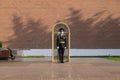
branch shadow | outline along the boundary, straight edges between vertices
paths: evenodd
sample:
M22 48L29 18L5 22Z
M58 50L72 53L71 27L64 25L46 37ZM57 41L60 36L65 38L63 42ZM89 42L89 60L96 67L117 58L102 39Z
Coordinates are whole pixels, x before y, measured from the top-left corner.
M80 49L119 49L120 47L120 17L115 18L114 19L112 14L110 15L109 15L103 19L99 20L103 15L106 11L106 10L101 11L95 14L89 18L88 18L85 20L81 19L83 18L82 10L76 10L72 8L69 9L70 13L70 18L63 20L64 21L68 23L69 23L71 32L71 48ZM26 24L23 20L22 17L15 14L14 13L12 21L13 25L14 35L12 35L9 37L9 41L7 41L8 46L6 46L11 48L28 49L47 49L51 48L51 32L46 31L48 28L42 21L41 19L37 20L32 19L34 18L29 17L26 21ZM97 21L99 22L96 22Z
M12 21L13 25L14 35L10 36L9 39L7 48L8 47L12 48L25 49L42 49L51 48L51 33L47 31L46 31L48 27L42 23L43 22L39 19L40 20L34 20L34 19L29 17L28 19L27 17L26 23L22 21L22 17L19 16L15 14L14 13Z
M71 32L71 48L86 49L119 49L120 47L120 17L116 18L111 18L114 16L112 15L108 15L104 20L100 20L100 22L99 20L103 15L106 11L107 10L101 11L95 14L91 17L86 19L87 20L83 20L82 17L83 17L82 10L76 10L72 8L69 9L70 13L70 18L69 18L65 20L64 21L68 22L70 26ZM96 22L97 20L98 22Z

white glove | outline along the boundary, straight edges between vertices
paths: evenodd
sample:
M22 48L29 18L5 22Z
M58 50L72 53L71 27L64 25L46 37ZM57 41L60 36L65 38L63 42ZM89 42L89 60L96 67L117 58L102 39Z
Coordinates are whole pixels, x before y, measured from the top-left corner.
M66 50L66 47L65 48Z
M56 48L59 49L59 47Z

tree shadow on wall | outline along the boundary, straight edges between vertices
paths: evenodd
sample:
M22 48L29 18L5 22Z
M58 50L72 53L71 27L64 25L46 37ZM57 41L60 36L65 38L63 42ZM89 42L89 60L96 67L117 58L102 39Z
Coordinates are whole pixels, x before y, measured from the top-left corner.
M82 14L81 10L75 10L72 8L69 9L70 13L70 18L69 18L65 20L64 21L68 22L70 26L71 32L71 48L92 49L112 49L110 48L115 49L120 48L120 17L117 18L113 18L112 19L113 15L109 15L105 18L100 20L99 19L104 16L102 15L107 11L101 11L93 15L92 17L88 18L85 20L81 19L83 18L83 14ZM96 22L97 21L99 22Z
M45 30L47 30L47 26L44 25L40 19L36 21L34 19L30 18L29 17L26 21L26 23L22 21L22 17L15 15L13 17L12 23L13 21L13 25L14 35L10 36L9 38L10 40L6 43L10 44L6 47L8 47L20 49L37 49L42 48L40 49L49 48L51 47L51 33L47 31Z

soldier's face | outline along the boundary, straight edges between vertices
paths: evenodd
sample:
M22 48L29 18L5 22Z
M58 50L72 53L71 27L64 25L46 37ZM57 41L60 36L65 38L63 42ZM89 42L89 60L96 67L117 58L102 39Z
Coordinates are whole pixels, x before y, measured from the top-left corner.
M64 33L63 29L61 32L61 35L65 34Z

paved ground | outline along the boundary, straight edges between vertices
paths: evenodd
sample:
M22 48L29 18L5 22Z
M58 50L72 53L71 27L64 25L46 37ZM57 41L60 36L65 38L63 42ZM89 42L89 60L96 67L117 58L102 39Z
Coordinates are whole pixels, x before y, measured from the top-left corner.
M71 59L71 63L63 63L65 64L54 63L54 64L49 61L51 60L46 58L44 59L18 59L14 61L0 61L0 80L120 80L120 62L118 62L110 61L98 58L89 58Z

